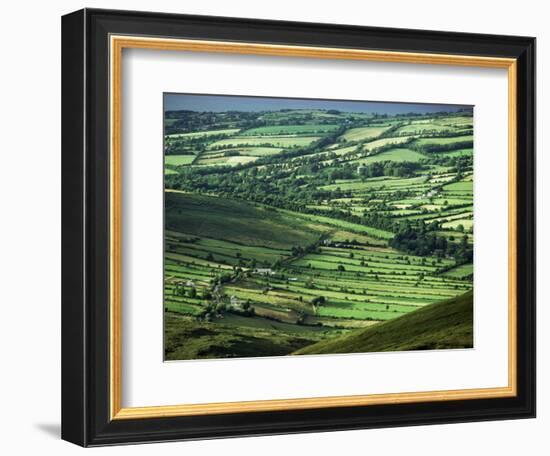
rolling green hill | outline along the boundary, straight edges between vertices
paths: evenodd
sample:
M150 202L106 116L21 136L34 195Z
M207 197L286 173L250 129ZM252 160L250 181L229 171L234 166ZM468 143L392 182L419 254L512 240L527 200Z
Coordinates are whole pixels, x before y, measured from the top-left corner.
M300 220L274 210L270 210L245 202L233 199L189 194L171 191L165 191L165 206L166 212L165 221L166 229L197 236L217 238L222 234L224 239L245 245L264 246L279 248L290 248L295 245L306 245L317 241L324 230L329 232L329 228L321 228L313 223L308 224Z
M391 351L416 350L459 348L473 348L473 292L469 291L461 296L426 306L418 310L395 319L377 324L367 328L354 331L347 335L319 342L298 350L293 354L316 354L357 353Z

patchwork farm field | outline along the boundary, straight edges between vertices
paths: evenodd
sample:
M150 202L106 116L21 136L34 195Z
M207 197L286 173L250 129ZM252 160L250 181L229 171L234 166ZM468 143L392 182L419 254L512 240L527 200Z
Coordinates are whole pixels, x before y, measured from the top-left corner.
M424 155L416 151L404 148L395 148L380 153L373 156L369 156L364 158L357 159L354 163L358 163L366 165L382 161L401 162L416 162L426 158Z
M165 359L174 360L325 353L347 352L342 347L353 347L353 351L383 351L397 347L401 349L471 347L471 296L473 285L473 128L471 109L449 112L384 116L327 109L296 109L279 111L167 112L165 146L165 272L164 277ZM460 317L460 336L436 340L447 325L456 324ZM445 313L445 302L459 310L433 324L429 320ZM403 338L387 332L393 328L403 328ZM422 335L409 326L421 320ZM396 325L383 325L416 315Z
M375 138L379 137L382 133L388 130L389 126L371 126L367 127L352 128L347 130L340 138L347 141L358 141Z
M168 166L175 166L188 165L192 163L194 161L195 157L194 155L170 155L172 156L167 156L165 159L165 164Z

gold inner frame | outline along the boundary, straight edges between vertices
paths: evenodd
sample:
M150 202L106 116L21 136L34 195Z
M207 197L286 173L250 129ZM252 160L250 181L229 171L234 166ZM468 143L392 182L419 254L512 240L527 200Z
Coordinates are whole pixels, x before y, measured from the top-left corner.
M133 419L267 411L272 411L421 402L512 397L517 395L517 243L517 196L516 192L517 172L517 63L516 59L477 56L398 52L282 45L126 36L111 35L110 41L110 250L110 419ZM131 48L170 51L183 51L280 56L323 59L364 60L369 61L498 68L507 69L508 73L508 310L508 385L504 387L381 394L305 398L176 405L168 406L122 407L122 337L121 333L122 323L122 161L121 129L122 123L121 97L122 93L122 50Z

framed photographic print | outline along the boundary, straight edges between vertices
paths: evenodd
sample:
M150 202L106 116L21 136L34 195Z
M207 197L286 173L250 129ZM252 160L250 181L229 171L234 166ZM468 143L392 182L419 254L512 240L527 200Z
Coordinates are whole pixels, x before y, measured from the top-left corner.
M473 106L184 94L164 93L164 174L164 361L292 355L473 348Z
M62 17L63 136L62 437L81 446L534 417L535 411L535 199L534 190L535 38L86 9Z

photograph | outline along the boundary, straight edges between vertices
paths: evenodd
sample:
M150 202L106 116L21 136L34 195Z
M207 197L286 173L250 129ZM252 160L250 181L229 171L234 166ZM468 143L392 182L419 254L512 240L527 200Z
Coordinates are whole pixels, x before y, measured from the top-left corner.
M203 94L163 93L164 150L164 361L432 350L474 348L473 324L474 180L474 106L358 100L313 99Z
M537 207L544 198L537 198L536 108L550 103L536 103L537 34L545 34L543 16L525 8L537 21L519 20L517 8L490 22L495 8L458 8L451 16L436 9L389 7L396 15L361 14L357 8L332 8L324 17L294 1L290 15L235 8L156 11L85 8L62 14L60 56L28 52L35 67L50 68L41 61L61 61L61 87L58 68L50 75L56 89L35 88L44 97L61 91L61 103L47 99L40 106L58 106L62 114L33 123L61 144L61 166L7 167L36 173L61 191L61 284L44 277L61 295L61 316L38 303L51 320L35 317L33 334L59 326L61 333L50 348L61 361L61 389L57 372L51 383L61 400L60 438L83 447L126 445L167 442L226 439L218 449L253 436L292 435L292 454L300 434L364 435L373 449L387 448L387 433L407 432L400 449L415 453L414 428L436 425L439 442L422 434L415 444L428 456L427 439L437 453L448 441L469 443L481 434L517 454L516 442L541 443L537 413ZM12 198L25 215L12 218L18 226L34 230L47 206L35 203L47 185L30 186L31 205ZM19 90L13 90L15 131L28 126L17 113L29 113ZM40 16L37 28L59 52L59 32ZM472 422L470 439L441 436L441 429L457 434ZM26 261L19 242L11 242L19 262ZM60 407L44 386L36 394ZM16 134L11 149L20 150L25 133ZM21 341L21 325L11 325L13 341ZM35 348L10 350L18 360ZM26 427L13 442L30 441ZM53 252L40 256L51 271ZM40 355L47 372L56 364ZM347 446L340 438L329 453ZM32 286L42 297L45 286Z

